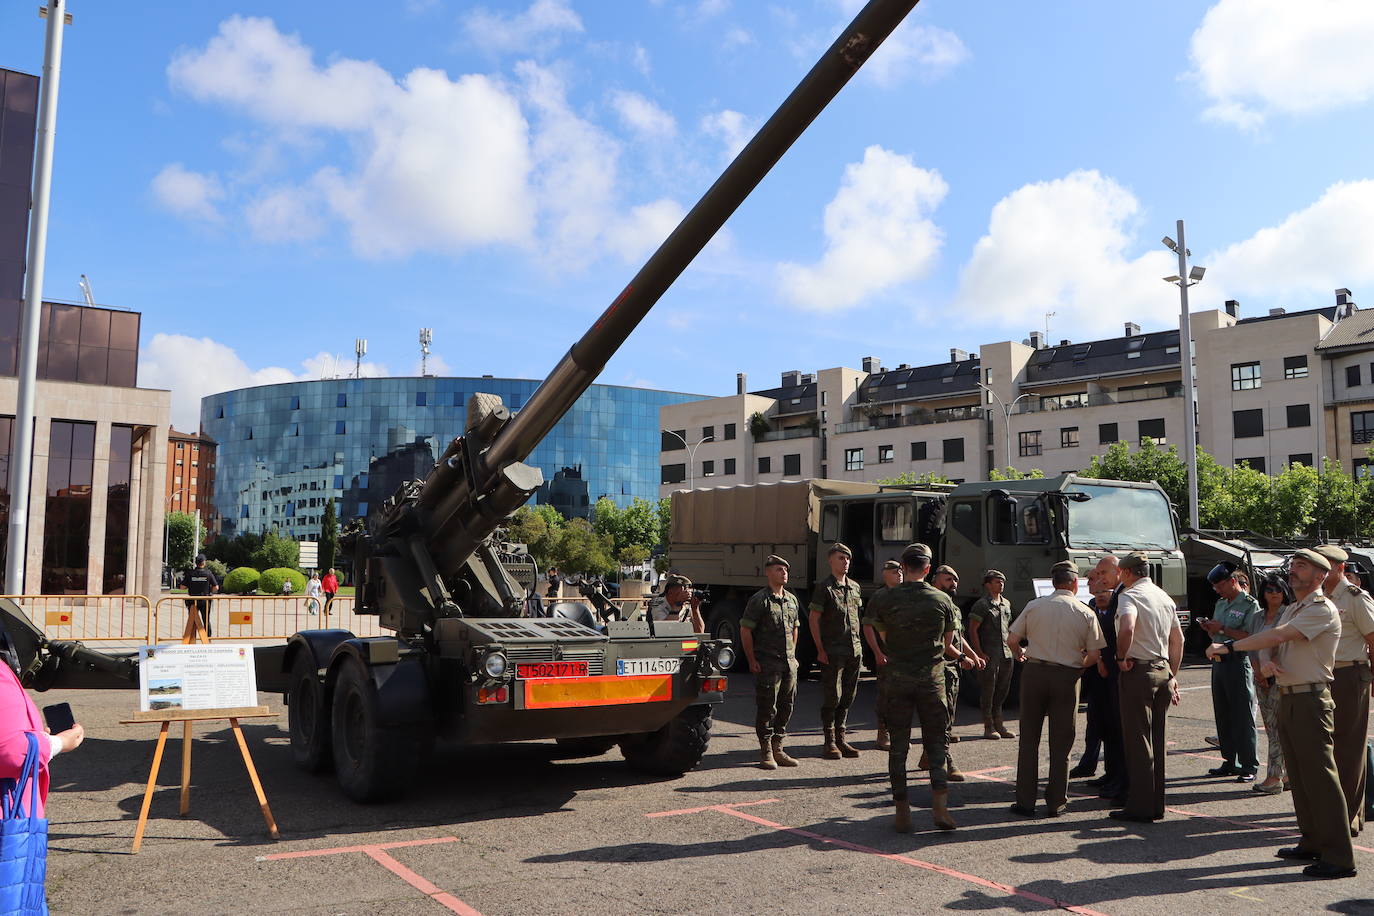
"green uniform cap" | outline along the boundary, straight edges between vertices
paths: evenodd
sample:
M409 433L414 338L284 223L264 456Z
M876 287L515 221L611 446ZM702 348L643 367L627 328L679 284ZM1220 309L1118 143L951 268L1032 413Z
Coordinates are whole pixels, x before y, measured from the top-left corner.
M829 549L828 554L840 553L847 557L852 558L853 555L851 549L844 544L836 541Z
M692 583L690 579L680 574L672 574L666 577L665 584L665 590L674 586L682 586L688 588L692 588Z
M1071 573L1077 577L1079 574L1079 568L1075 562L1070 560L1063 560L1054 564L1051 569L1052 573L1063 570Z
M984 574L983 579L985 583L991 580L996 579L1000 580L1004 582L1008 580L1004 573L996 569L989 569Z
M884 563L883 569L888 570L896 570L901 568L901 565L899 561L891 558Z
M785 559L776 555L770 555L765 559L764 567L766 568L770 566L781 566L790 569L790 563Z
M1291 558L1295 560L1303 560L1324 571L1330 571L1331 567L1331 562L1327 557L1315 550L1305 548L1296 551Z
M1148 561L1145 556L1138 554L1131 554L1119 560L1119 567L1121 570L1131 572L1139 576L1143 576L1148 575Z
M935 570L935 574L948 574L958 578L958 573L954 568L948 565L941 565Z
M907 546L903 551L901 557L902 562L909 563L919 558L928 561L933 557L930 548L926 545L922 543L914 543Z

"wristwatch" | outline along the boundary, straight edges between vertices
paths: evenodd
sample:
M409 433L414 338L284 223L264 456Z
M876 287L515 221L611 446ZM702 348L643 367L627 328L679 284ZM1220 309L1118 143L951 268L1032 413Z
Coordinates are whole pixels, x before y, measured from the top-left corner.
M1236 650L1234 649L1235 639L1229 638L1222 641L1221 645L1225 647L1229 654L1234 654Z

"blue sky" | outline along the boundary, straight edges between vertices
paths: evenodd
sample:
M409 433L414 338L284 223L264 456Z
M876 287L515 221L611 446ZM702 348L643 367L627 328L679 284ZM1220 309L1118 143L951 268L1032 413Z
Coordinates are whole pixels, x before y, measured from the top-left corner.
M65 50L45 295L76 300L83 271L101 302L143 312L141 384L174 389L174 421L193 426L199 396L226 388L351 371L354 337L369 339L368 373L416 374L419 327L433 327L435 367L448 374L541 377L599 313L856 10L855 0L768 3L737 0L524 0L508 3L142 3L135 7L74 1ZM756 389L775 384L778 371L857 364L869 353L889 364L943 361L950 348L1023 337L1052 311L1052 339L1117 335L1127 319L1155 329L1175 322L1177 292L1159 280L1177 267L1158 240L1186 218L1190 248L1210 271L1193 298L1197 309L1240 298L1244 313L1332 304L1336 286L1374 305L1374 117L1374 4L1356 0L1119 3L926 0L771 174L613 360L600 381L727 394L741 369ZM0 67L39 72L44 30L30 2L0 8Z

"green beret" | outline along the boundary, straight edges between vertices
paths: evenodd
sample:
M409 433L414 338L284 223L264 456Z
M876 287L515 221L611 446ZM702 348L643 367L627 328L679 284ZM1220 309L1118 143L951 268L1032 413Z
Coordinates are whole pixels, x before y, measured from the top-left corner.
M666 577L665 584L665 589L677 586L681 586L687 588L691 588L692 584L691 580L680 574L672 574Z
M948 574L958 578L958 573L954 568L948 565L941 565L935 570L935 574Z
M1004 573L996 569L989 569L984 573L983 580L985 583L994 579L997 579L1005 582L1007 578Z
M765 568L772 566L779 566L790 569L790 564L786 559L776 555L769 555L766 559L764 565Z
M883 568L885 570L897 570L901 568L901 565L899 561L894 559L890 559L885 562Z
M1119 562L1119 568L1123 571L1127 571L1139 576L1147 576L1149 571L1148 558L1141 554L1133 553L1123 558Z
M853 555L851 549L844 544L839 542L836 542L830 546L828 554L840 553L847 557L852 558Z
M1075 562L1070 560L1064 560L1056 563L1051 567L1051 572L1068 571L1077 577L1079 574L1079 568Z
M1327 557L1315 550L1305 548L1296 551L1292 556L1292 560L1302 560L1307 562L1315 567L1324 571L1330 571L1331 567L1331 563Z
M901 555L901 561L906 564L911 565L915 565L915 560L923 560L927 562L933 557L930 549L927 545L920 543L914 543L907 546L903 551Z

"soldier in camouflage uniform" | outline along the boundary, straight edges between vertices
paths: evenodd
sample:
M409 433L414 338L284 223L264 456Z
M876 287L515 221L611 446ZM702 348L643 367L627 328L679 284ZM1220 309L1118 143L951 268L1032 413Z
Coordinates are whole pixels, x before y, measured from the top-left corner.
M783 750L782 745L795 702L798 669L795 653L796 637L800 614L799 603L795 595L786 589L790 563L781 557L770 555L764 563L768 585L750 597L741 618L741 644L751 671L755 674L756 696L756 731L760 745L760 767L769 770L782 766L797 766L798 762Z
M829 549L828 558L831 574L814 590L809 609L810 631L817 649L823 692L821 716L825 744L822 756L826 759L860 756L858 750L845 741L847 714L856 694L862 658L860 641L862 604L860 584L847 576L852 558L852 550L842 543L835 543Z
M984 739L1016 738L1003 722L1003 709L1014 671L1014 663L1006 638L1011 621L1012 611L1010 601L1003 595L1006 579L1005 574L995 568L984 572L984 596L974 603L969 612L969 633L974 651L985 663L984 669L979 671L980 697L984 727Z
M959 737L953 731L957 718L957 701L960 689L961 671L982 666L964 639L962 621L962 615L956 612L955 622L956 631L953 643L954 654L946 655L944 670L946 707L948 711L946 735L947 746L959 742ZM949 565L940 565L931 576L931 584L953 600L959 581L957 572ZM958 770L950 750L947 760L947 776L950 781L965 782L964 774ZM924 754L918 768L928 768L928 761Z
M925 749L931 763L932 813L935 827L950 830L956 827L948 812L947 749L945 738L947 715L944 687L944 654L953 650L957 609L948 596L923 581L930 569L930 549L922 544L911 544L902 553L904 582L871 599L865 621L881 635L883 642L876 661L886 668L886 720L890 732L889 771L896 808L894 827L898 832L911 832L912 826L907 784L907 762L913 716L919 717Z
M890 750L890 741L884 712L885 700L885 686L884 667L878 666L876 675L877 687L876 707L877 735L874 747L879 750ZM874 597L895 586L901 584L903 580L901 564L896 560L889 560L884 563L883 574L884 585L878 588L870 598L870 605ZM882 648L881 640L871 624L865 622L863 626L864 635L876 658Z

